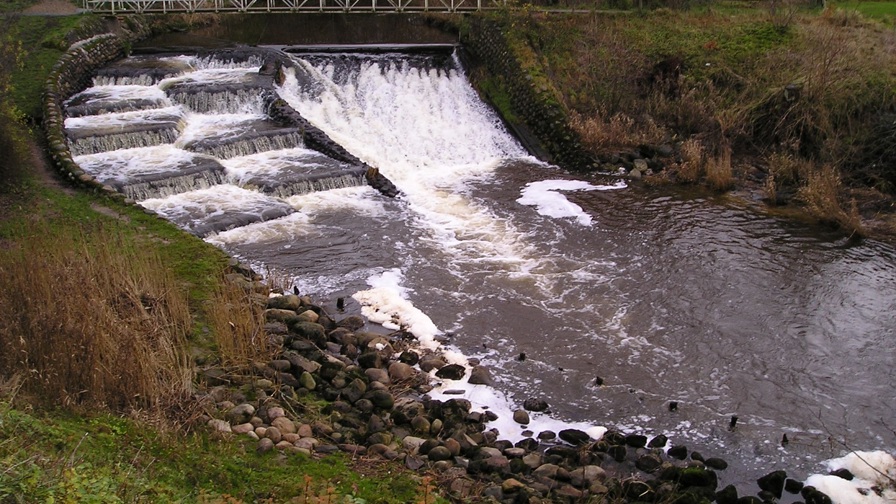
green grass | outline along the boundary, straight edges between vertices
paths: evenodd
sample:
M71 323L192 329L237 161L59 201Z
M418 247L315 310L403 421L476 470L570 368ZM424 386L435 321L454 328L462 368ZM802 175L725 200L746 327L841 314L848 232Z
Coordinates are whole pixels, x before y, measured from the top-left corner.
M887 22L892 25L896 20L896 1L839 1L832 4L841 10L858 12L867 17Z
M11 72L13 90L11 95L19 110L28 117L35 119L41 117L41 95L44 89L46 77L53 66L67 48L64 35L85 19L80 16L59 16L55 17L33 16L20 16L11 28L11 34L22 41L25 50L24 67Z
M36 0L6 0L0 4L0 13L14 13L25 9L38 2Z
M212 439L203 434L184 435L164 434L130 420L104 414L77 416L64 413L32 413L10 408L0 401L0 502L260 502L330 502L405 503L418 501L422 485L417 477L394 466L367 464L363 476L347 457L337 454L318 461L302 455L255 454L255 444L248 438ZM328 494L332 500L322 500Z

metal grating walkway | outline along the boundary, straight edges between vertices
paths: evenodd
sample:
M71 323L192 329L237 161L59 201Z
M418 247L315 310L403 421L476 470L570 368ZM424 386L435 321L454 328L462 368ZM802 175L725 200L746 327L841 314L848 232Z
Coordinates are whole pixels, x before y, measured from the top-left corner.
M383 13L394 12L466 12L495 9L502 7L506 4L506 0L83 0L84 8L95 13L114 14L141 13L251 12L379 12Z

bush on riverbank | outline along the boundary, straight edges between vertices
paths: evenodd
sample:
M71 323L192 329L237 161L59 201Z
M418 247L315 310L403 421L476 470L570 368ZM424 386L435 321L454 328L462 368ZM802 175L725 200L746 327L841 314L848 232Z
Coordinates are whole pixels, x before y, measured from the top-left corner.
M764 10L755 6L711 4L701 10L684 11L664 9L627 14L599 13L568 15L526 9L496 16L518 35L511 40L527 45L554 89L559 89L571 123L586 147L600 156L635 151L642 145L677 145L678 160L668 163L660 179L702 183L720 190L764 180L767 200L774 203L803 202L818 219L835 223L850 233L864 233L859 215L891 210L896 172L885 148L896 139L891 119L896 108L896 32L853 11L836 10L812 11L793 9ZM787 177L774 177L776 159L791 158L803 167ZM857 194L856 186L879 192L874 207L851 202L857 195L867 202L867 189ZM827 194L823 206L812 194ZM880 200L889 201L889 208L881 208Z

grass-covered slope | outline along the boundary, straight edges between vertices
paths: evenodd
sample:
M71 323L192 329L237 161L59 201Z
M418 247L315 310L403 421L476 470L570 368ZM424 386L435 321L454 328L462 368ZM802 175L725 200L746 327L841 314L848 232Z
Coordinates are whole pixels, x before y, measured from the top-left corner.
M770 204L798 204L818 219L840 225L847 233L892 235L893 194L896 190L896 126L896 34L892 22L893 2L874 2L810 9L805 2L707 2L687 10L658 9L639 11L550 12L532 7L492 15L505 28L524 67L542 67L532 80L547 79L550 87L559 91L568 117L585 144L597 156L636 151L643 145L674 145L676 156L665 161L665 170L650 179L655 183L673 181L704 184L718 190L755 186Z

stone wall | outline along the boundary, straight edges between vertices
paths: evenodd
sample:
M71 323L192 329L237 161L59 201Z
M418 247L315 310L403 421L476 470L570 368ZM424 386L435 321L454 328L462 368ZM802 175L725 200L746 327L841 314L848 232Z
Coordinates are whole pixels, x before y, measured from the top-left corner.
M90 17L76 30L70 47L54 66L47 80L43 100L43 124L51 156L56 166L66 178L89 187L102 190L118 197L124 197L111 187L103 185L86 173L73 161L64 130L64 116L62 104L73 95L90 86L94 72L110 62L125 56L132 43L150 35L150 24L142 17L132 16L121 22L109 18L102 22Z
M482 89L482 69L491 82L499 86L498 93L506 94L511 110L501 110L504 119L530 152L545 161L550 162L571 170L589 170L598 167L597 160L582 147L578 134L570 128L565 110L555 88L532 77L541 72L541 68L532 68L537 62L522 62L509 41L504 28L498 21L476 16L466 19L461 30L461 41L468 54L465 62L471 69L470 75L476 86ZM494 102L497 98L485 92L485 98Z

